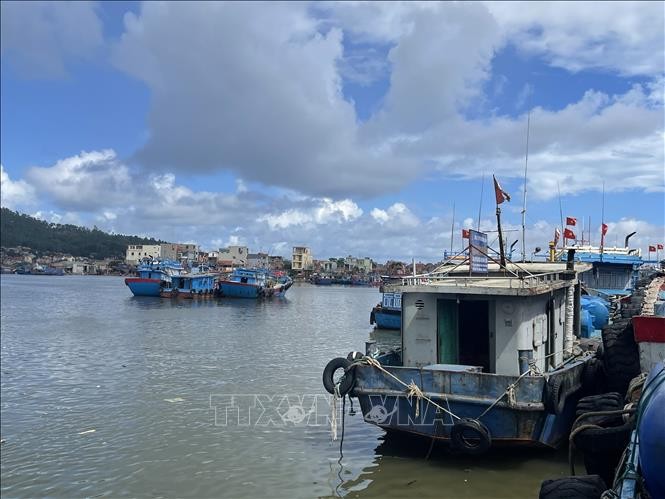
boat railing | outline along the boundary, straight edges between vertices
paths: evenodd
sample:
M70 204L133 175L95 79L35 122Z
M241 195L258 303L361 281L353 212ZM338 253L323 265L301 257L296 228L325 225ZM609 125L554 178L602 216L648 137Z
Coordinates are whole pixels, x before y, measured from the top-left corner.
M442 286L465 287L497 287L513 289L518 288L532 288L540 286L544 284L565 280L567 275L565 271L561 271L519 276L510 275L506 276L502 275L471 276L451 275L435 275L427 274L402 277L401 282L402 286Z

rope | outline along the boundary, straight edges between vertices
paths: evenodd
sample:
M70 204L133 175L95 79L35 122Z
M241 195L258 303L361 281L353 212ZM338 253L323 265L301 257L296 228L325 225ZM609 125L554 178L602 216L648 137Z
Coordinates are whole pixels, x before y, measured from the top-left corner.
M339 388L339 384L336 384L335 386L332 403L331 426L331 435L332 441L337 441L337 398L340 397Z
M461 419L460 417L435 402L427 396L418 388L412 380L410 384L405 383L397 377L388 371L375 359L368 357L364 357L363 361L369 365L378 369L392 378L408 390L407 397L410 397L414 395L419 399L424 399L442 411L454 418ZM416 418L419 414L419 409L417 404L416 411ZM416 389L412 391L412 387Z
M531 369L527 369L522 375L521 374L515 382L509 385L499 397L475 419L480 420L484 416L505 396L508 395L509 397L509 406L513 408L516 403L515 388L521 379L527 375L531 373ZM512 401L510 400L512 395Z
M413 396L417 397L416 398L416 402L415 417L418 418L419 416L420 401L424 396L424 395L420 388L416 385L413 379L408 386L408 392L406 396L410 402Z
M568 456L571 475L575 477L574 458L574 452L575 448L574 441L574 437L583 430L590 429L604 429L600 426L595 424L585 424L574 429L569 436L569 451ZM573 424L573 427L583 420L591 417L600 416L606 416L621 415L625 413L634 413L636 409L633 408L629 409L625 409L605 411L601 411L587 412L580 415Z

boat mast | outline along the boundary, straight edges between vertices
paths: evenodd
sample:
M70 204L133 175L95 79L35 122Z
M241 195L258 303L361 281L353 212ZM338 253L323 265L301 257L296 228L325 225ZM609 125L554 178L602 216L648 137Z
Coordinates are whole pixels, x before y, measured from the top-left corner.
M565 248L566 244L564 243L566 242L565 231L563 223L562 205L561 198L560 187L559 182L557 182L557 186L559 202L560 212L560 219L562 235L563 235L562 242L562 248Z
M526 147L525 158L524 181L523 203L522 214L522 262L526 262L526 251L525 236L526 214L527 185L528 152L529 148L530 117L530 109L528 113L527 124L527 130Z
M480 196L479 211L477 227L477 231L480 231L481 218L482 206L483 197L484 185L484 170L482 175L481 182L481 191Z
M453 210L451 228L451 245L450 250L451 258L453 254L454 231L455 215L455 203L453 200Z

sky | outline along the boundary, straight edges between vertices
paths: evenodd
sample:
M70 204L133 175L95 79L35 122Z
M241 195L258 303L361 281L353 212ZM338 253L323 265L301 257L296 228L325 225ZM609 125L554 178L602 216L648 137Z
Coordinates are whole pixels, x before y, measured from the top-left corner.
M288 257L294 245L308 245L317 259L350 255L385 259L440 261L445 251L462 249L462 228L488 231L490 245L497 246L493 174L512 198L502 205L502 226L519 254L522 247L522 209L526 206L525 253L546 248L563 216L577 217L576 237L599 245L601 221L609 225L605 244L623 246L624 236L636 230L630 246L643 248L665 241L665 2L325 3L99 2L1 2L1 205L52 222L94 226L116 233L151 236L174 242L195 242L208 251L233 244Z

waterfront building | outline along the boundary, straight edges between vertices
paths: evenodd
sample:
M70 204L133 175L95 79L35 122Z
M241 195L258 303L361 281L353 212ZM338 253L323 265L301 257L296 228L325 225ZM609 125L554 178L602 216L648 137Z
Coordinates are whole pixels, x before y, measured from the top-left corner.
M251 268L269 268L269 257L267 253L258 253L254 254L248 254L247 261L247 266Z
M232 267L243 267L247 265L247 259L249 251L247 246L229 246L227 248L219 248L218 261L230 261Z
M292 258L292 270L297 272L308 271L312 270L313 266L313 257L310 248L302 246L293 247Z
M161 245L128 245L126 252L125 262L134 266L143 258L150 257L157 259L162 257L161 249L162 251Z
M179 261L184 258L190 260L194 260L198 249L196 244L182 243L167 243L161 245L161 252L160 257L167 260Z
M350 255L344 259L345 266L345 270L351 272L358 271L364 273L372 273L372 268L373 262L369 257L359 258L354 257Z

